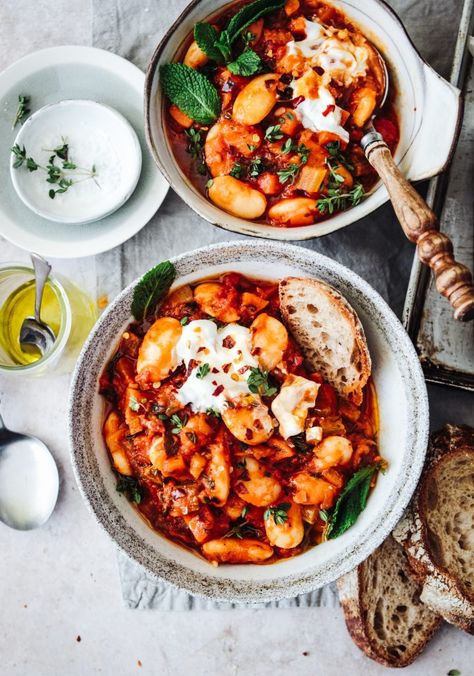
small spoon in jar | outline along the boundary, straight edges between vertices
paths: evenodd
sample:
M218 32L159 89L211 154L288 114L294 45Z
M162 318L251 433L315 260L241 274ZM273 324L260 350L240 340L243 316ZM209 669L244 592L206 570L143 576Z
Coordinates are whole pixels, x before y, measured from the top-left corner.
M32 253L31 258L35 274L35 300L34 317L29 317L25 318L21 326L19 339L22 350L26 346L35 346L42 356L48 353L51 349L56 339L56 336L50 327L42 321L40 316L42 299L45 285L52 267L47 261L37 254Z
M439 223L436 215L400 171L393 159L391 152L380 133L376 131L372 122L378 110L382 108L388 96L389 84L388 70L382 55L376 49L384 77L384 93L371 120L364 129L365 133L360 142L366 158L379 175L387 190L397 217L407 238L417 245L418 256L422 262L433 270L437 290L448 299L454 309L454 318L463 321L468 321L474 318L474 286L471 272L466 266L456 261L453 254L453 244L447 235L439 231Z
M19 530L31 530L44 524L50 517L56 504L59 488L59 480L57 466L49 450L43 442L33 436L17 433L7 429L0 414L0 520L11 528Z

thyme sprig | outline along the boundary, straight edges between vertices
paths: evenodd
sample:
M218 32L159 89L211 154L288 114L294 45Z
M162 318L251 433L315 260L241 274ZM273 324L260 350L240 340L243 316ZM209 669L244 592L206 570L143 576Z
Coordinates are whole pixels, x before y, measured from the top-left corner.
M71 186L86 180L92 179L100 189L100 186L96 179L97 173L95 164L89 169L77 166L69 157L69 146L66 139L62 137L62 145L52 149L43 149L51 153L46 166L42 166L33 158L28 156L25 146L21 147L17 143L12 147L11 151L15 159L13 165L14 169L18 169L23 166L30 172L41 170L47 174L46 180L49 184L57 186L56 188L49 188L48 195L53 200L57 194L65 193ZM74 170L74 174L66 173ZM57 160L62 164L56 164Z
M13 121L12 128L13 130L18 124L22 124L31 112L30 108L28 107L30 102L30 96L24 95L18 95L18 105L15 116Z

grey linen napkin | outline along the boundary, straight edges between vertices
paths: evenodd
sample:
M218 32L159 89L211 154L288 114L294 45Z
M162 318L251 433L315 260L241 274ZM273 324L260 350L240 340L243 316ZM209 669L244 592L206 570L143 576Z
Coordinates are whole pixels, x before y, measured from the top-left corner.
M347 228L326 237L298 244L325 254L353 269L377 289L400 317L402 309L413 255L413 247L404 237L390 206L385 205L368 217ZM125 57L144 70L156 45L187 4L187 0L92 0L93 16L93 45ZM123 246L128 266L124 274L124 284L156 263L156 238L159 237L160 259L212 242L236 239L235 235L211 227L190 210L171 190L162 207L149 226L134 238L135 248ZM401 17L411 37L425 59L439 72L446 77L449 73L463 0L451 0L440 5L439 0L393 0L389 3ZM227 609L245 606L239 604L219 603L187 594L152 576L120 552L118 560L124 603L131 608L169 610L188 610ZM334 584L295 598L251 607L336 606L337 600Z

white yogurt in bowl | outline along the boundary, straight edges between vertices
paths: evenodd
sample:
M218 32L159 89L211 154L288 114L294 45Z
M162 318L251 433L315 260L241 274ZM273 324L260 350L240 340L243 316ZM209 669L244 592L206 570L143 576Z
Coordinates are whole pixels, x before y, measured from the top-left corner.
M120 113L105 105L89 100L67 100L41 108L24 123L15 140L15 145L24 156L21 166L15 167L16 156L12 153L10 168L11 179L18 196L33 211L44 218L58 222L80 224L98 220L112 213L125 203L136 187L142 166L142 155L137 135L129 123ZM27 164L27 158L34 159Z

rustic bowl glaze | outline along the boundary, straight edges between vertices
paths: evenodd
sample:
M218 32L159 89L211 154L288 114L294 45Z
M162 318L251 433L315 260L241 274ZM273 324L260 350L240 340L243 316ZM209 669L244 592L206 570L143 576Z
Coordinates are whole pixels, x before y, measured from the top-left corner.
M290 275L320 277L344 294L357 311L364 326L373 362L373 376L378 395L380 414L379 444L381 453L389 463L389 470L380 477L364 511L354 526L339 538L322 544L299 556L270 565L222 565L217 568L190 551L170 541L150 528L126 499L116 491L115 479L101 433L106 403L98 392L98 378L117 345L121 333L131 320L130 308L135 281L112 302L94 328L79 358L72 383L69 408L69 431L73 466L80 489L95 518L119 548L148 571L189 592L227 601L252 602L273 600L310 591L331 582L360 563L382 542L399 520L417 484L424 460L429 426L427 393L422 372L414 349L403 327L382 298L364 281L348 269L324 256L299 247L266 242L237 241L209 246L171 259L177 268L176 286L230 270L274 280Z

